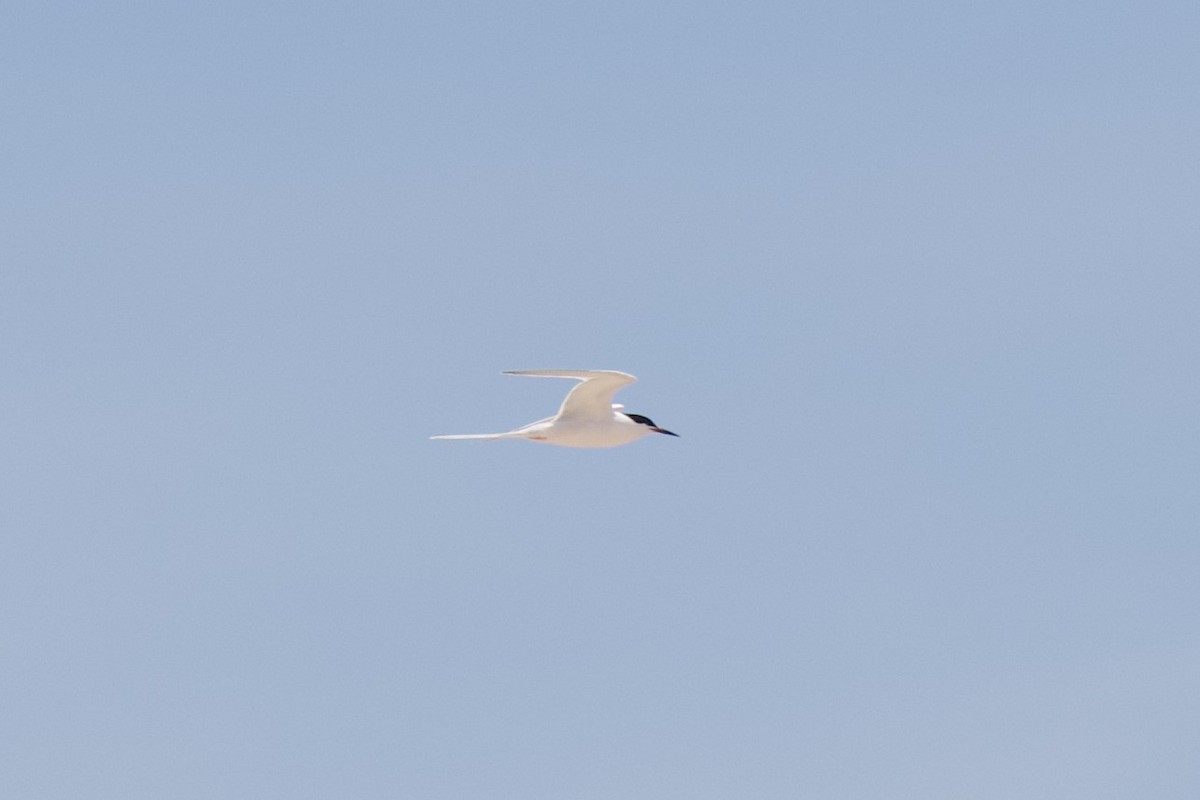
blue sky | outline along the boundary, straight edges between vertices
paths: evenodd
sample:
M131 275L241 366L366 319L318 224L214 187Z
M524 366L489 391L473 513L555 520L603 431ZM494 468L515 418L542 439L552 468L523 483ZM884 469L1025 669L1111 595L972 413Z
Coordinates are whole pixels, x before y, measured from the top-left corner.
M1000 798L1193 797L1200 782L1200 499L1200 334L1199 12L1194 3L810 4L11 4L0 40L3 161L0 171L0 721L0 795L45 798ZM429 442L429 434L503 430L550 414L568 386L498 375L523 368L620 368L641 378L617 399L677 433L610 451L573 451L517 442Z

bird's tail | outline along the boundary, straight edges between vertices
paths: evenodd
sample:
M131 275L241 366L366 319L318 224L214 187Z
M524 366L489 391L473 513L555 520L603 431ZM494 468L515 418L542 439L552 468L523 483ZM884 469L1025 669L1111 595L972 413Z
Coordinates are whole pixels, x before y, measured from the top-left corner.
M441 440L481 440L511 438L524 438L515 436L511 433L495 433L491 434L475 434L453 435L443 435L431 436L430 439Z

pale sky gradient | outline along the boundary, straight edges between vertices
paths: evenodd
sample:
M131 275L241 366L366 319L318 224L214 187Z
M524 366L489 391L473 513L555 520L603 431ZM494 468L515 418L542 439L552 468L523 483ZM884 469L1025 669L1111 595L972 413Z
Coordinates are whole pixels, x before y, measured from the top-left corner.
M414 800L1191 799L1200 784L1200 6L1194 2L1002 3L233 3L72 4L9 2L0 31L0 368L0 796L15 798L410 798ZM429 434L504 430L552 413L570 384L499 376L526 368L620 369L640 376L617 400L677 433L610 451L572 451L519 442L429 442Z

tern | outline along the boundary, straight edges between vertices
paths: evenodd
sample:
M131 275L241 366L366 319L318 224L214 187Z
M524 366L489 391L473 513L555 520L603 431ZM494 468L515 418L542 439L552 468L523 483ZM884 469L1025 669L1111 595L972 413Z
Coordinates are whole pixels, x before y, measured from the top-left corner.
M432 436L432 439L462 440L471 439L523 439L560 446L582 448L606 448L627 444L652 433L659 433L674 436L679 435L656 425L647 417L622 411L623 405L611 403L615 393L623 387L636 381L634 376L623 372L603 370L513 370L502 374L533 377L569 378L580 381L567 395L556 415L505 433Z

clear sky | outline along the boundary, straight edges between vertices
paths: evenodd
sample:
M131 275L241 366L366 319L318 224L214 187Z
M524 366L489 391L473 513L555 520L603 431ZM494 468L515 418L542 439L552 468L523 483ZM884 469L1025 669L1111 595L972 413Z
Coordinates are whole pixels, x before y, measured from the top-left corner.
M7 3L0 38L0 676L0 796L8 798L412 798L416 800L920 798L1188 798L1200 788L1200 6L1195 3L301 3ZM429 442L429 434L501 431L552 413L570 384L500 376L501 369L623 369L641 378L617 399L677 433L609 451L573 451L520 442Z

